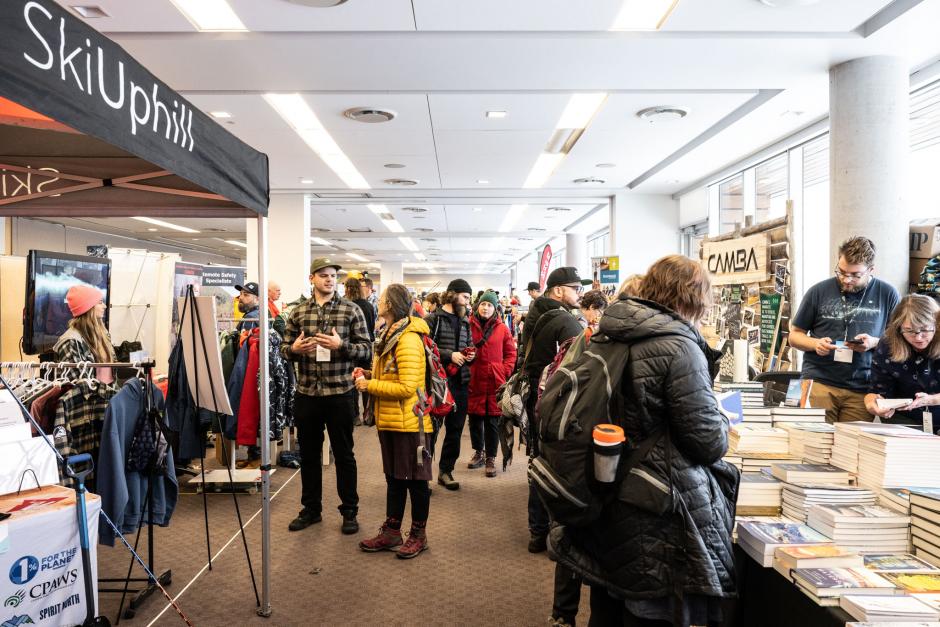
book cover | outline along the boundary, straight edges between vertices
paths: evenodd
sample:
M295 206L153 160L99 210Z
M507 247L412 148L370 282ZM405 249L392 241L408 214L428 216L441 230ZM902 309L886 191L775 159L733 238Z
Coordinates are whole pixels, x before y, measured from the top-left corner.
M909 517L896 511L877 505L851 505L847 506L829 505L814 505L812 512L821 518L838 522L843 521L855 521L863 519L876 519L880 522L895 521L899 523L909 522Z
M794 579L799 579L812 589L819 591L826 590L865 589L892 589L898 587L892 582L887 580L887 576L882 576L863 568L807 568L803 569L796 569L793 573Z
M812 544L831 543L830 539L805 524L795 523L778 523L744 522L738 525L739 534L743 531L756 541L766 545L795 544Z
M857 555L857 552L833 545L799 545L797 546L784 546L777 548L775 552L777 556L786 556L795 559L812 559L838 557L845 557Z
M938 572L938 569L925 561L907 553L871 553L863 555L864 565L871 570L878 572Z
M887 580L908 593L917 594L921 593L932 594L936 594L940 593L940 573L883 573L882 576Z

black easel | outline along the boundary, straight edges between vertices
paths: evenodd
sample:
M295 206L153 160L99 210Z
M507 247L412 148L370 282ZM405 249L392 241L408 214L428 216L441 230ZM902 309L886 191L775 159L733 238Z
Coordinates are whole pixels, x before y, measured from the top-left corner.
M124 582L124 588L100 588L99 593L123 593L115 622L119 624L122 617L128 619L134 618L137 610L151 594L158 589L155 581L150 577L131 577L134 561L132 554L126 578L99 578L99 583L109 583ZM148 484L144 514L146 516L148 543L148 569L155 574L155 559L153 509L153 488L158 476L156 468L151 467L148 473ZM150 426L155 434L160 428L152 414L152 374L153 362L142 364L145 373L143 409L143 419L153 422ZM168 569L157 577L161 585L166 586L172 584L172 571ZM137 531L134 547L135 554L138 548L141 535L142 524ZM128 592L136 594L125 611L124 604ZM129 589L130 582L146 583L145 587L138 589Z
M196 339L198 331L206 372L210 372L206 339L202 332L202 320L196 304L192 285L188 284L180 321L179 329L181 330L188 313L192 340L192 353L194 361L198 358ZM260 599L254 574L233 478L231 466L226 463L230 488L242 539L257 606L261 606ZM206 450L205 439L203 437L201 451L201 471L207 553L209 570L212 570L212 559L209 530L207 496L205 477L205 462ZM215 410L219 407L214 385L209 385L212 394L213 420L222 434L221 414ZM199 369L194 367L194 414L198 417L200 408L199 387ZM222 446L223 459L229 460L224 436L216 439ZM182 343L182 336L179 332L177 341ZM185 356L181 356L183 360L185 365Z

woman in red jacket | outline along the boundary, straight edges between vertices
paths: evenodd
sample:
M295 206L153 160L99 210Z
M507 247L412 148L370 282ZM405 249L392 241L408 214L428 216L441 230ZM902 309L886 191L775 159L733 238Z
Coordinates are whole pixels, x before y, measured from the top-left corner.
M497 405L496 392L512 373L516 359L516 346L509 329L497 314L498 299L494 292L488 290L479 300L476 311L471 317L471 329L473 345L476 349L476 355L471 365L471 377L469 389L468 412L470 419L470 430L475 452L467 467L476 469L485 464L487 477L496 477L496 458L498 443L498 419L501 413Z

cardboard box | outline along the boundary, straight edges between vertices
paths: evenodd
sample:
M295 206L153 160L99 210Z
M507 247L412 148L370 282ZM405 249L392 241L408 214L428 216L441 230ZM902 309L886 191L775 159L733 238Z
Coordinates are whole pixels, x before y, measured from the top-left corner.
M910 241L909 239L910 252L909 256L913 259L928 259L940 254L940 218L934 219L918 220L910 223Z
M927 259L923 259L911 258L909 268L909 277L908 286L910 292L916 292L916 286L919 281L921 271L929 260Z

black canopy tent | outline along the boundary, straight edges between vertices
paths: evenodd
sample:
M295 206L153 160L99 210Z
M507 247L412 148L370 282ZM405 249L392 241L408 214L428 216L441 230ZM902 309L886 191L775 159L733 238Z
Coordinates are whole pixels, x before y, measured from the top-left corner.
M140 65L122 48L50 0L3 0L0 4L0 217L250 217L257 218L260 293L267 293L267 211L269 196L267 157L239 140ZM262 446L262 604L258 614L270 615L270 446ZM261 433L268 434L270 426L267 360L261 359ZM261 354L266 354L268 342L267 307L261 307Z

